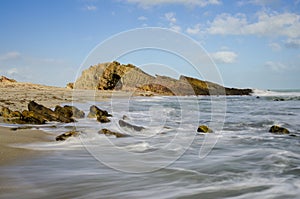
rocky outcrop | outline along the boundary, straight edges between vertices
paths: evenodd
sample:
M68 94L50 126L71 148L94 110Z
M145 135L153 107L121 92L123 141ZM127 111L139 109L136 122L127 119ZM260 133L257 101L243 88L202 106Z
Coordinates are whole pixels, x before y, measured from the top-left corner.
M33 101L30 101L28 105L28 110L33 112L39 115L42 115L46 121L54 121L66 123L75 122L75 120L74 119L70 117L65 117L67 116L58 112L53 111L50 109Z
M115 138L128 137L128 135L116 132L111 131L107 129L102 129L97 133L99 134L103 134L108 136L112 136L110 135L115 136L117 137Z
M83 71L82 74L73 85L74 89L85 89L108 90L131 90L148 91L162 95L248 95L252 93L252 89L245 89L227 88L211 82L205 81L190 77L182 76L178 79L171 78L169 77L156 75L155 77L146 73L137 67L130 64L124 65L117 62L97 64Z
M208 133L212 133L213 132L212 129L211 130L208 126L204 125L200 125L197 130L197 132Z
M4 121L4 122L16 124L45 124L45 120L40 116L35 114L32 112L25 110L21 113L18 111L13 111L6 107L3 107L0 112L0 115L3 117Z
M283 127L281 127L277 125L273 125L269 130L270 133L279 134L289 134L290 133L289 130Z
M4 76L0 76L0 83L13 83L18 82L16 80L8 78Z
M56 137L56 141L64 141L71 137L76 137L80 135L80 132L76 131L71 131L64 133Z

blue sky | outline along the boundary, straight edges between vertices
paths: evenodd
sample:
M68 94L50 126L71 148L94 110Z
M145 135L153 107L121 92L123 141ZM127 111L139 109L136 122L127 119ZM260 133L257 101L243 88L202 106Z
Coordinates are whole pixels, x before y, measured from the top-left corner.
M221 0L115 0L108 1L98 0L0 0L0 74L23 81L59 86L65 86L67 82L72 82L76 77L78 70L91 51L99 44L112 36L131 29L147 27L157 27L171 29L194 39L204 48L216 64L226 86L271 89L300 88L300 0L245 0L241 1ZM185 70L184 62L171 60L173 56L161 56L161 64L169 64L177 73L197 77L192 70ZM141 53L132 53L119 61L141 65ZM159 69L152 65L144 68L150 73L159 73ZM168 75L167 71L162 70L163 75ZM150 55L155 58L157 52ZM157 58L152 61L158 63ZM118 46L112 46L110 50ZM151 63L151 59L146 60Z

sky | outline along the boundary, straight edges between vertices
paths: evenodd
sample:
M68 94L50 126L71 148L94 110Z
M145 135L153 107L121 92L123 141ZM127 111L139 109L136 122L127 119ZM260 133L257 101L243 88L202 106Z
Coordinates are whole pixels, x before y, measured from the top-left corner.
M95 49L104 42L132 30L146 28L161 28L190 39L198 44L212 61L213 64L207 64L205 70L215 70L210 67L215 66L225 86L244 88L273 89L300 89L300 0L164 0L37 0L0 0L0 74L21 81L64 87L69 82L73 82L81 71L96 63L87 63L86 61ZM150 74L159 74L177 77L181 74L194 77L201 78L182 57L172 55L172 53L158 50L148 49L142 51L130 52L125 55L119 55L118 61L125 64L130 63L137 65ZM126 44L125 39L107 47L98 52L99 59L94 62L109 61L103 58L106 51L115 51L115 49L123 48ZM189 53L196 57L204 56L182 43L182 54ZM148 35L138 36L145 40L151 37L151 30ZM210 81L209 77L204 79ZM174 43L169 40L169 44Z

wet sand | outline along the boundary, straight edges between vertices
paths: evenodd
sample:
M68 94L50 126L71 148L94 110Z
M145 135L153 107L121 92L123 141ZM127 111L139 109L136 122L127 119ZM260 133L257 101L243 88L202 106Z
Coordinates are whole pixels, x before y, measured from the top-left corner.
M4 127L0 127L0 166L6 165L26 159L35 156L39 152L31 150L22 148L15 147L19 144L26 144L34 142L48 142L52 140L50 136L46 133L40 130L30 129L11 130L10 128Z

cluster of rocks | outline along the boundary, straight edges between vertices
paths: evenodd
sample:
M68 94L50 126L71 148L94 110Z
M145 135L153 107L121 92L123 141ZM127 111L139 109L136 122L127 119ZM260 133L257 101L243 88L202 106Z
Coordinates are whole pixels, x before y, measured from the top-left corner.
M54 111L49 108L46 107L31 100L28 104L28 110L23 110L22 112L18 111L13 111L6 107L2 107L1 111L0 112L0 116L2 116L5 122L9 123L20 124L44 124L47 122L55 121L58 122L69 123L77 121L73 118L83 118L85 115L85 113L77 108L73 106L69 106L67 105L63 107L59 106L56 106Z
M61 122L65 123L76 122L75 118L85 118L85 113L74 106L64 105L66 106L56 106L54 110L46 107L31 100L28 104L28 110L24 110L21 112L17 111L13 111L6 107L2 107L0 111L0 116L2 116L5 122L17 124L44 124L52 121ZM95 118L101 123L106 123L110 122L109 117L113 116L106 111L107 110L103 110L93 104L90 108L90 113L86 116L89 118ZM119 126L127 128L134 131L141 131L145 129L145 128L141 126L137 126L125 121L126 117L127 116L123 116L123 119L119 120ZM75 137L80 135L80 132L73 130L62 134L56 137L56 141L63 141L71 137ZM109 136L114 136L118 138L127 137L130 135L112 131L104 128L99 131L98 134L103 134ZM279 134L290 134L289 130L283 127L277 125L273 125L269 130L270 133ZM197 130L197 132L204 133L213 133L212 129L205 125L200 125Z

